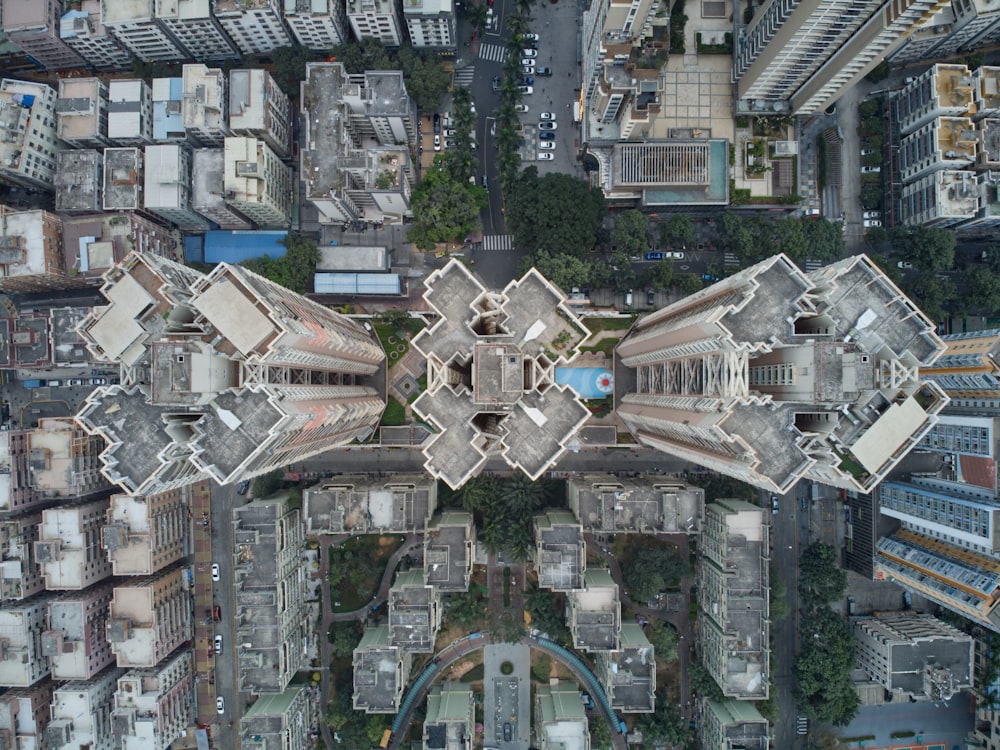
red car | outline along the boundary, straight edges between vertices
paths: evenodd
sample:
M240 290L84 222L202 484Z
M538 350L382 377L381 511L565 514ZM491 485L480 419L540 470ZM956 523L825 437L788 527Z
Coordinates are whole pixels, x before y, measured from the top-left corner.
M219 605L215 605L212 610L213 614L213 618L215 622L220 622L222 618L221 617L221 608Z

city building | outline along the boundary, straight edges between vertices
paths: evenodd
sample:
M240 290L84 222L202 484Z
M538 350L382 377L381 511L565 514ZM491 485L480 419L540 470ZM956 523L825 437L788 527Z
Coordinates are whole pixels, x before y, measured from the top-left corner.
M899 218L906 224L958 230L979 229L990 226L993 222L975 221L987 207L987 194L986 175L979 175L971 171L942 170L926 174L904 186L901 192Z
M455 50L457 45L456 22L456 14L453 0L407 0L403 5L403 18L406 25L412 47L439 50Z
M1000 67L983 65L971 72L975 81L974 97L974 107L970 114L973 120L980 122L984 120L995 119L1000 116ZM1000 13L996 19L1000 22Z
M40 418L37 427L30 432L28 440L29 464L32 487L41 498L66 500L82 498L106 490L108 486L100 472L101 441L87 435L68 418Z
M153 78L151 92L152 116L152 138L156 143L169 142L182 142L187 143L187 135L184 128L183 107L183 77L171 77L169 78Z
M347 41L344 4L333 0L284 0L284 17L293 37L301 45L314 50L329 51L332 47Z
M751 701L730 700L718 701L704 697L698 725L699 736L702 750L766 750L770 747L769 740L768 722L760 713Z
M161 25L178 41L194 60L222 60L233 59L239 56L236 47L223 30L220 23L213 16L211 10L211 0L155 0L156 17Z
M112 596L112 584L102 583L88 588L75 594L62 597L50 603L48 613L48 628L41 635L41 654L49 660L52 677L57 680L89 680L115 661L106 634L109 606Z
M108 500L103 499L85 503L48 508L43 511L38 540L34 544L34 556L41 568L46 590L82 590L111 576L112 572L111 564L100 545L100 530L108 504ZM62 461L64 472L68 472L73 462L68 454Z
M424 531L437 505L437 483L424 474L394 474L386 478L375 478L367 474L345 474L324 480L319 484L303 492L303 516L308 534L357 534Z
M433 686L427 696L426 716L423 725L423 750L472 750L476 735L475 702L472 690L467 686L457 682L445 681Z
M48 605L56 598L52 593L41 593L29 599L14 603L9 603L0 609L0 630L3 634L4 646L0 651L0 687L30 687L50 674L50 664L41 652L42 636L47 626Z
M152 88L142 79L112 79L108 85L108 125L107 133L110 140L118 146L143 146L153 141L153 113Z
M176 236L167 228L135 212L124 212L92 214L63 220L63 248L67 267L75 271L74 279L90 286L100 286L104 274L121 261L133 250L180 261L181 252Z
M82 367L89 366L89 360L84 342L77 332L76 327L89 311L89 307L73 307L53 308L47 311L49 323L48 332L49 346L52 364L57 367Z
M992 0L968 0L964 2L943 4L930 18L909 35L905 43L894 52L889 58L894 66L902 66L931 58L940 59L955 55L961 51L980 48L996 44L1000 37L1000 11Z
M59 33L63 42L78 53L88 64L101 71L123 70L129 67L133 59L129 51L112 36L102 22L101 0L83 0L76 3L76 7L65 12L60 21Z
M191 58L189 52L181 46L175 37L157 22L155 0L101 0L102 23L113 36L138 59L145 62L156 61L172 62Z
M282 17L281 0L217 0L212 7L213 14L230 38L234 41L242 55L258 55L269 56L275 48L292 46L292 40Z
M902 138L897 155L900 179L906 184L928 174L942 170L957 171L969 169L976 161L978 141L978 134L971 119L967 117L938 117Z
M304 645L311 633L306 601L311 595L300 559L304 531L298 509L291 507L286 496L255 501L235 509L235 547L236 631L239 644L239 690L258 694L283 693L295 672L308 666Z
M416 184L416 166L410 159L411 148L416 148L417 130L416 105L406 92L401 74L397 71L372 71L349 76L341 63L307 63L306 77L301 86L300 109L304 129L301 140L299 172L305 184L305 196L318 210L320 224L336 224L363 219L398 224L410 215L410 196Z
M856 4L848 0L794 0L790 2L771 1L761 4L747 24L738 23L735 34L734 67L738 110L747 113L772 111L803 115L815 113L829 106L907 40L907 36L931 15L946 4L941 0L904 0L888 12L881 3L870 0Z
M227 89L228 83L225 72L220 68L209 68L202 64L187 64L183 66L182 87L182 114L184 127L188 140L203 147L220 147L224 145L226 137L232 134L228 124L228 116L227 111L228 99Z
M0 15L0 25L7 38L44 69L56 70L77 67L85 64L84 59L60 37L60 21L63 14L63 2L59 0L44 0L37 2L7 0L3 3Z
M481 471L490 456L499 455L512 467L536 479L557 462L590 413L569 386L555 384L555 366L572 360L589 333L567 304L565 294L533 269L507 285L502 292L492 293L461 263L455 260L426 278L424 300L439 316L434 325L420 332L411 344L427 361L427 388L412 405L417 416L437 427L438 432L424 448L427 472L456 489Z
M54 684L51 680L45 680L30 687L7 689L0 697L0 736L7 747L28 750L40 750L44 745L45 732L49 721Z
M175 225L181 230L187 232L207 231L211 224L191 206L191 178L192 158L190 150L178 144L146 145L144 152L144 164L145 170L143 199L145 210Z
M103 171L104 183L103 199L105 211L139 211L143 209L143 194L145 167L142 149L134 147L106 148L104 152L104 167Z
M586 569L586 547L581 526L574 515L567 511L552 510L534 517L535 543L535 565L538 576L538 585L543 588L564 592L582 588Z
M116 681L122 670L110 667L98 676L88 681L75 681L61 684L54 692L51 710L51 719L46 730L46 747L64 750L71 748L86 748L90 750L112 750L116 747L111 725L111 719Z
M390 644L410 653L430 653L434 651L434 642L443 617L440 593L432 586L424 582L423 571L417 569L397 573L395 580L388 593L388 614L389 640Z
M182 736L195 717L195 708L193 694L194 677L192 665L192 652L182 649L156 668L132 670L118 678L111 715L111 725L116 747L122 750L167 750L176 739Z
M85 279L78 278L68 270L63 253L62 221L56 214L43 210L14 211L0 204L0 293L27 293L80 288L88 285ZM3 112L0 108L0 118Z
M583 577L583 586L567 593L567 619L573 639L575 649L589 652L615 650L619 649L619 638L621 626L621 606L618 587L608 569L587 569Z
M106 85L101 79L94 77L86 78L63 78L59 80L58 97L56 101L57 129L58 138L73 148L91 148L98 149L112 144L107 135L108 105L108 90Z
M972 73L967 66L956 64L936 64L903 86L894 99L898 124L902 135L906 135L939 117L962 117L974 114L974 99L977 89Z
M224 184L225 161L224 148L194 149L192 158L191 181L191 207L202 216L226 230L252 230L252 224L244 217L226 203Z
M75 149L59 151L56 159L57 167L54 182L55 193L54 200L55 211L64 214L96 213L103 210L103 154L95 149Z
M115 586L109 612L107 627L107 638L116 657L117 666L125 668L154 667L192 636L191 595L185 584L185 570L179 567L150 576L128 580Z
M402 31L396 5L392 0L347 0L347 18L356 39L373 38L378 40L388 47L397 47L401 45L403 40Z
M655 707L656 669L654 648L646 638L641 626L633 622L626 622L621 625L619 648L612 651L600 651L595 654L596 666L595 673L604 688L613 709L625 713L652 713Z
M886 691L912 701L947 701L963 689L971 688L973 683L974 644L973 638L929 614L905 613L884 613L868 618L860 618L854 622L855 647L858 663L870 678L882 685Z
M52 364L52 353L49 338L50 320L47 311L33 311L21 312L12 317L6 318L6 325L1 327L6 329L8 346L3 352L2 361L5 368L13 369L21 367L34 368L46 368Z
M591 744L587 717L577 684L573 681L561 681L553 678L548 685L539 685L535 692L534 733L539 750L590 750Z
M111 563L114 575L151 575L185 557L185 541L189 524L192 486L184 486L147 496L112 494L101 534L102 545Z
M317 705L305 686L290 687L278 694L260 696L240 718L240 750L269 750L276 747L285 750L307 750L311 747L310 734L316 721L321 719L317 714Z
M941 415L937 424L925 436L917 449L928 450L945 454L958 454L962 456L985 457L995 457L995 447L996 423L994 417L958 416L945 413Z
M784 255L776 255L638 320L616 349L618 358L616 413L638 442L762 488L784 493L802 478L857 491L868 492L925 436L948 401L940 387L920 375L946 348L929 320L866 255L848 258L806 274Z
M700 549L701 560L698 566L698 602L700 615L697 622L702 663L727 697L743 700L767 700L769 693L769 659L770 653L769 624L769 561L768 520L760 507L741 500L722 499L707 505Z
M133 253L106 273L102 291L110 304L95 308L78 328L96 362L120 366L122 384L95 390L75 417L79 424L108 443L102 457L104 474L130 494L152 494L210 477L225 485L274 470L372 433L385 406L376 377L386 358L376 339L357 323L238 266L221 263L207 276L179 264L150 254Z
M47 499L35 491L30 464L30 432L26 430L12 429L0 436L0 512L7 514L29 510L45 503ZM31 533L37 537L37 531Z
M412 653L391 644L388 624L367 628L353 654L353 709L370 713L395 714L399 707L412 665ZM2 622L2 611L0 611L0 622Z
M27 511L13 515L9 515L0 520L0 580L0 604L5 604L30 598L44 589L44 580L39 566L34 556L34 543L38 538L42 514L37 511Z
M245 137L226 137L225 142L224 196L227 203L262 228L288 228L291 223L294 193L292 168L281 161L279 157L264 140Z
M44 84L3 78L0 82L0 183L36 190L52 190L55 173L55 156L60 145L56 129L56 90ZM18 6L28 5L22 1Z
M424 579L427 584L442 592L466 592L469 588L475 554L475 527L471 513L447 510L440 514L428 525L424 538Z
M233 135L260 138L282 158L287 158L291 152L291 106L289 98L281 89L270 73L262 69L234 69L229 73L229 128Z
M933 363L921 369L921 376L934 381L952 399L947 409L950 414L976 414L993 413L1000 405L1000 329L985 329L941 336L946 346L945 353Z
M567 481L568 505L586 531L597 533L700 533L704 515L704 490L684 484L675 479L655 477L622 478L611 474L577 474Z

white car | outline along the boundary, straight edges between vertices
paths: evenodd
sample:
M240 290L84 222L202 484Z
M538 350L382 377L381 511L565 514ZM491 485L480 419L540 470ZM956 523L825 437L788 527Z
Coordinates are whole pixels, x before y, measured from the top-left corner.
M536 75L536 70L534 66L528 65L522 65L522 75L532 77Z
M542 131L553 131L557 129L557 123L550 121L543 121L538 124L538 129Z
M538 160L547 161L554 160L554 154L547 152L541 152L536 155Z
M881 215L879 211L865 211L863 214L863 219L878 219Z
M523 57L528 58L537 58L538 54L537 50L533 49L522 49L522 53Z
M860 170L862 174L871 174L880 173L881 169L880 166L863 166Z
M525 58L520 60L520 64L522 68L533 67L535 63L535 60L529 58Z
M673 251L669 251L664 253L667 258L680 260L684 259L685 255L683 252Z
M529 95L533 94L533 87L526 85L522 85L518 87L521 94L525 95Z
M442 143L440 135L434 135L433 144L434 151L440 151L442 147Z
M215 635L214 640L214 646L216 654L221 654L223 649L223 635Z
M555 121L556 117L555 113L549 112L543 112L540 116L540 120L545 121Z
M874 154L875 152L873 148L864 148L860 150L860 156L865 156Z
M898 261L896 265L901 269L912 269L912 263L908 261Z
M225 713L225 702L223 696L217 696L216 703L217 713L221 715Z
M211 567L212 580L216 582L220 581L221 576L219 564L213 563Z
M876 219L871 220L864 220L863 225L866 229L870 228L874 228L881 227L882 225L881 221Z
M541 150L555 150L555 143L552 141L540 141L537 147Z
M539 35L534 33L527 33L521 35L522 40L532 42L539 42Z
M515 112L522 113L528 113L529 109L528 105L520 104L516 104L514 108Z

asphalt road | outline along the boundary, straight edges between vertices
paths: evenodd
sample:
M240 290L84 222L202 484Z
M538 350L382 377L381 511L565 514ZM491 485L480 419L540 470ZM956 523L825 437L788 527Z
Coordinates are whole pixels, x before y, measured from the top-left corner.
M220 567L220 581L213 584L213 604L221 608L221 621L215 624L215 634L223 635L223 649L221 654L216 655L215 666L216 693L225 699L225 713L219 717L219 724L215 732L217 747L234 748L238 747L236 728L244 709L244 704L238 692L237 669L237 651L239 644L236 633L237 621L233 580L234 558L234 536L232 508L246 501L236 493L237 485L220 486L213 482L211 486L211 503L210 516L213 559Z

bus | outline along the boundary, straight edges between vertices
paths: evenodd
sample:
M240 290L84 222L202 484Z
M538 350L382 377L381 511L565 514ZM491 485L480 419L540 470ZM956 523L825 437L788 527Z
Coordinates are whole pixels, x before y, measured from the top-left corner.
M389 744L392 737L392 732L388 728L384 733L381 740L379 747L382 748L386 748Z

